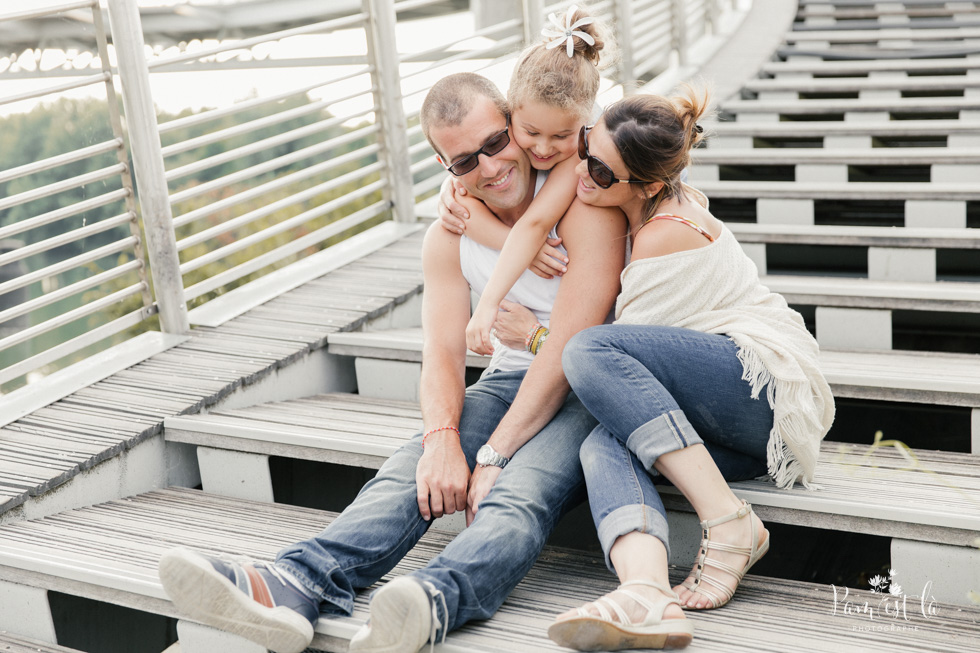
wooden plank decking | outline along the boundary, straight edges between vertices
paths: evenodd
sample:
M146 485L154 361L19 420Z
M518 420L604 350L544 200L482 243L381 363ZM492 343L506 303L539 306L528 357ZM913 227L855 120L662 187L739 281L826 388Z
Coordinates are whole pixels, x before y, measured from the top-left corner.
M328 334L356 328L421 292L420 231L399 241L287 293L217 327L195 327L188 341L26 416L0 429L0 514L69 481L74 476L129 449L161 431L164 417L195 412L214 404L238 388L253 383L326 344Z
M212 553L234 553L269 560L281 546L316 533L333 517L329 512L225 498L190 490L158 491L0 528L0 578L18 583L28 579L36 586L176 616L155 575L160 554L172 546L187 545ZM747 650L782 652L896 651L972 652L980 632L980 609L934 603L924 616L916 599L909 599L906 616L896 617L894 598L866 591L837 588L837 601L831 586L748 576L731 604L720 610L687 614L697 626L691 653L726 653ZM562 651L544 635L554 615L615 588L615 580L597 556L549 547L492 620L472 623L451 634L441 650L447 653L505 650L519 652ZM346 640L366 617L367 591L358 596L353 619L324 620L318 625L313 647L336 651L346 650ZM393 571L389 578L424 565L445 546L453 534L430 532Z

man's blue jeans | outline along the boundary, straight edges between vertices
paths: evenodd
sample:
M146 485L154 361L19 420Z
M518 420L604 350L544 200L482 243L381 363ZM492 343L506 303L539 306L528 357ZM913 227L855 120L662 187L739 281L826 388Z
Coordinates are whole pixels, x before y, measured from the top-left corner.
M547 538L563 514L586 498L578 449L597 422L571 393L555 417L513 456L482 503L473 522L425 567L412 574L421 580L430 582L445 596L449 631L473 619L490 618L534 563ZM399 562L429 528L417 508L416 465L422 453L420 433L393 455L347 509L318 536L283 549L276 560L323 600L321 614L351 614L356 590L372 585ZM476 452L489 438L515 398L525 373L521 372L492 372L467 389L460 425L462 448L471 469L475 466Z
M673 327L617 325L591 327L575 335L564 348L563 367L574 392L600 422L583 445L581 455L591 509L610 570L609 552L617 537L636 530L659 538L669 550L666 512L652 479L660 474L653 467L659 456L697 444L704 444L726 480L744 480L765 474L769 436L773 423L773 413L763 391L759 399L752 399L749 383L742 379L743 367L737 356L737 346L726 336Z

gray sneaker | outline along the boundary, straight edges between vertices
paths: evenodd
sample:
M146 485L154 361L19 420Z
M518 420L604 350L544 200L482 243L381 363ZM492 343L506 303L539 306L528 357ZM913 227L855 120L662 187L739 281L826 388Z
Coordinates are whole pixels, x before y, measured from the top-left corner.
M349 653L417 653L427 641L435 644L441 630L440 642L445 640L447 628L445 598L432 584L409 576L404 576L392 580L374 593L370 602L370 619L350 640ZM442 609L441 615L438 608L440 604Z
M166 592L178 609L196 621L245 638L278 653L299 653L307 647L314 635L314 626L319 614L319 603L299 590L273 565L262 562L238 562L201 554L185 548L176 548L164 553L159 562L159 576Z

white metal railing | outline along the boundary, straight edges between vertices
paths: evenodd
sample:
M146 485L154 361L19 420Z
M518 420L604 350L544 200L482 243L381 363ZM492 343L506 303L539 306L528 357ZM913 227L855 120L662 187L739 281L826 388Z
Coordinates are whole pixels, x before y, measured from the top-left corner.
M156 310L151 300L126 151L107 50L106 32L97 0L89 0L0 16L2 22L82 11L90 12L94 47L99 56L99 73L33 90L0 97L0 105L39 99L51 100L76 89L103 87L105 101L104 128L112 137L0 171L0 241L3 245L0 263L0 386L24 380L25 375L58 361L71 360L87 348L147 320Z
M188 310L383 220L414 221L414 204L435 192L445 174L422 135L417 116L422 99L435 79L460 70L484 73L504 89L519 51L538 40L549 13L565 11L571 1L523 0L521 13L480 28L450 16L452 28L433 30L421 44L406 45L397 35L413 12L440 4L440 0L363 0L359 12L248 38L195 42L175 52L145 46L136 0L106 0L114 39L109 50L97 0L84 0L0 17L10 21L68 12L92 11L98 66L38 90L0 97L0 105L104 85L111 137L0 171L0 241L7 246L0 254L0 384L16 380L131 328L150 328L149 316L158 315L162 332L179 335L189 329ZM685 62L694 43L712 33L718 13L731 8L736 0L601 0L588 3L588 10L611 26L622 56L604 71L606 93L628 93L672 65ZM314 66L307 56L301 84L210 109L158 118L154 105L159 80L176 73L221 75L248 66L262 49L287 48L298 40L315 38L324 47L326 65ZM115 100L114 73L121 88L129 134L123 134ZM83 195L31 212L45 198L63 198L84 190ZM69 337L55 337L58 330L89 321ZM130 155L139 193L135 203L129 164ZM329 45L341 37L346 44L342 53ZM152 273L153 297L146 272Z

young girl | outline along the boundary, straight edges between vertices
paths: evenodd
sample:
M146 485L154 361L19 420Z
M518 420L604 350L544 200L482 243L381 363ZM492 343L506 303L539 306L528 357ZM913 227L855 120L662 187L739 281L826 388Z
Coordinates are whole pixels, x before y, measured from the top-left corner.
M573 4L563 17L549 16L553 26L542 30L545 41L528 49L522 56L514 71L508 92L513 137L527 155L532 167L539 171L548 171L548 179L523 216L512 229L500 223L481 202L465 201L470 217L466 235L480 244L503 250L466 330L467 346L476 353L489 354L493 352L490 335L501 301L526 268L546 278L563 273L568 260L558 248L560 239L545 239L549 231L564 214L575 197L577 183L576 168L579 131L592 115L600 79L598 67L599 54L608 44L604 28ZM535 338L529 338L528 347L536 352L546 332L542 327ZM463 226L444 217L443 227L462 234ZM444 198L452 198L453 183L449 179L444 186Z

